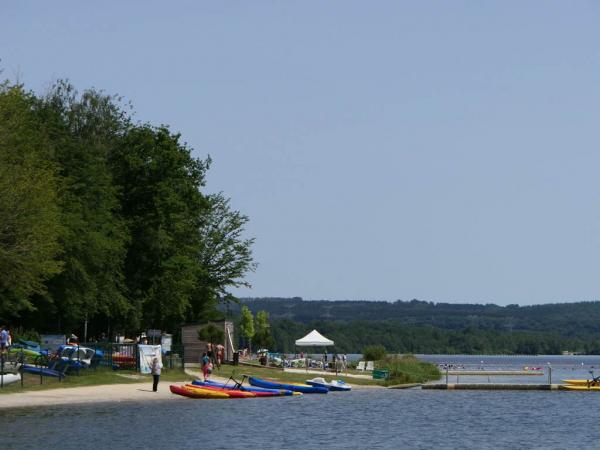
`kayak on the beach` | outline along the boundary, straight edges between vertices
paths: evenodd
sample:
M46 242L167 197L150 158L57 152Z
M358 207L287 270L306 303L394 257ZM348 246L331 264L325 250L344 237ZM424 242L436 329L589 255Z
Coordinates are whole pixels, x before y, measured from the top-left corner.
M208 399L228 399L231 397L226 393L222 392L218 392L205 389L201 389L187 388L183 386L170 385L170 391L174 394L191 398Z
M295 392L290 390L280 389L269 389L250 386L239 386L239 387L209 380L206 381L196 380L191 383L199 386L211 386L223 388L228 389L236 389L244 391L252 392L260 395L257 396L268 396L264 394L276 396L280 396L303 395L299 392Z
M312 386L317 386L324 387L331 391L350 391L352 386L348 384L341 380L334 380L327 382L323 377L317 377L310 380L307 380L306 383Z
M227 394L231 398L253 398L257 396L254 393L237 390L225 389L213 386L200 386L192 384L186 384L185 387L200 390L207 390L215 392L221 392Z
M325 394L329 392L328 388L323 387L313 386L305 384L287 383L282 383L275 381L266 380L253 377L249 377L249 383L253 386L270 389L281 389L304 393L308 394L313 393L318 393Z

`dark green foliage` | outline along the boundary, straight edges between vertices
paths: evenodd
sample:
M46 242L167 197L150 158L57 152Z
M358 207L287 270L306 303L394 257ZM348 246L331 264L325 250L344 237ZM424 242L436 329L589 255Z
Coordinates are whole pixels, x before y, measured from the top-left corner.
M67 329L78 328L85 318L92 320L98 315L106 317L122 317L132 309L124 294L124 280L122 270L128 236L119 213L119 204L108 161L129 123L115 103L116 99L95 91L86 91L80 97L71 86L59 81L39 104L38 110L56 146L55 160L60 168L62 187L59 200L62 212L63 233L61 237L64 265L62 273L50 280L48 284L50 305L45 310L45 320L55 324L56 329Z
M45 294L47 290L44 281L61 271L59 238L61 234L60 213L58 198L58 168L51 160L54 148L34 111L36 100L32 95L24 92L20 86L9 86L5 84L0 86L0 318L6 319L12 316L17 316L35 307L32 296Z
M218 303L234 301L227 288L245 285L244 275L254 268L250 248L254 240L241 238L248 218L229 207L229 200L221 194L209 195L202 192L210 160L193 159L190 149L166 127L132 123L119 98L91 89L79 94L67 82L57 82L43 98L8 84L0 85L0 319L13 325L31 327L43 332L75 332L81 336L85 320L90 335L120 331L130 334L151 328L175 331L183 322L212 319L222 315L216 308Z
M275 343L271 333L271 326L269 322L269 314L265 311L258 311L256 314L254 322L255 322L255 326L254 343L259 347L270 349L275 345Z
M241 337L244 338L247 344L251 349L251 341L254 336L255 332L254 323L254 319L251 311L246 306L242 306L240 316L239 329Z
M132 323L160 329L171 328L185 321L201 272L200 262L197 257L200 241L200 228L203 216L210 207L199 189L203 186L207 163L192 158L189 149L179 142L180 136L172 133L165 127L154 128L147 124L130 128L113 154L111 160L115 182L120 192L121 213L129 231L130 240L125 261L125 277L128 293L137 313L132 318Z
M209 323L198 331L198 339L205 342L214 343L219 342L223 342L224 338L224 330L213 323Z
M420 383L439 379L441 375L438 369L435 365L421 361L412 355L405 355L400 357L396 356L387 357L377 363L378 368L389 370L389 377L386 381L387 385L410 383Z
M554 304L520 307L514 304L510 306L432 303L414 300L409 302L323 301L304 301L300 298L245 299L241 302L253 311L263 310L268 311L271 317L272 332L278 345L278 350L289 352L294 350L294 341L314 328L335 341L338 352L359 353L367 345L383 345L389 353L419 353L480 354L487 353L510 354L559 354L564 351L600 354L600 302L587 302L564 304ZM333 318L325 321L321 317Z
M382 360L386 356L387 352L385 347L381 345L374 345L366 347L362 350L363 358L368 361L375 361Z
M249 219L237 211L231 210L228 199L222 193L205 197L207 204L206 212L201 216L199 248L197 256L200 266L199 284L192 297L192 320L206 315L206 309L213 309L220 300L229 301L234 300L227 290L231 287L250 286L244 279L245 274L255 269L255 264L252 259L251 247L254 243L254 239L244 239L242 236L245 226ZM206 160L207 167L211 160Z

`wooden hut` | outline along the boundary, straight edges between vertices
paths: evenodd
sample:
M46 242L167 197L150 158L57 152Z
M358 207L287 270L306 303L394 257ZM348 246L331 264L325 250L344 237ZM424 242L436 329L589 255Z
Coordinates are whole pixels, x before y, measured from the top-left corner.
M205 323L203 324L191 324L182 327L182 343L184 347L184 364L199 364L202 355L207 349L207 342L198 339L198 331L209 324ZM224 361L232 361L235 350L233 346L234 338L234 324L230 321L218 321L213 323L224 330L224 342L216 342L213 344L220 344L224 346Z

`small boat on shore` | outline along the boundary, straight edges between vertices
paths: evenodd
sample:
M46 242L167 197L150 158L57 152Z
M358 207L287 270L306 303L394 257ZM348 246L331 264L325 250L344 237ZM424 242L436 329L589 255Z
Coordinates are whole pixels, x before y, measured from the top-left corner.
M306 383L312 386L324 387L331 391L350 391L351 389L350 385L341 380L333 380L328 382L323 377L317 377L310 380L307 380Z
M325 394L329 392L328 388L316 386L312 386L307 384L293 383L283 383L275 381L265 380L253 377L249 377L249 381L252 386L269 389L278 389L289 390L302 393L309 394L316 393Z

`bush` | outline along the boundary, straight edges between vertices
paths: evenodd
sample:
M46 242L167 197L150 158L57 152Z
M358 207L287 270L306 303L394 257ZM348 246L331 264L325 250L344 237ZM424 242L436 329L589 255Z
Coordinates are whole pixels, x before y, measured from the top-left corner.
M401 357L395 356L386 358L380 362L380 367L385 368L389 370L389 377L386 384L419 383L439 379L441 375L437 367L433 364L422 361L412 355L406 355Z
M374 346L368 346L363 349L363 358L368 361L378 361L383 359L387 356L387 351L385 347L381 345L376 345Z

